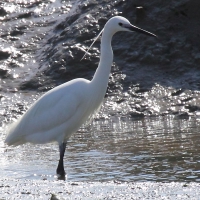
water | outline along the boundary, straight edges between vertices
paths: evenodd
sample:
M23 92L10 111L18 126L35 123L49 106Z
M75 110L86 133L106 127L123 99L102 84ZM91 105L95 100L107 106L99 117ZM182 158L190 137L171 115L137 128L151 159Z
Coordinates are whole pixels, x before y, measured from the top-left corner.
M90 127L82 129L72 137L68 143L65 159L65 167L67 175L67 180L74 181L107 181L111 180L128 181L163 181L167 182L174 181L200 181L200 146L199 141L200 137L199 133L200 121L194 118L187 119L176 119L171 115L166 117L146 118L141 120L123 119L118 118L107 120L94 121ZM0 157L1 166L0 177L9 177L23 179L56 179L55 172L58 160L58 148L56 144L36 145L27 144L16 148L10 147L5 147L2 140L0 142L1 146Z
M157 41L134 34L117 34L113 39L115 62L112 67L106 98L103 108L90 126L86 128L82 128L69 139L65 159L65 167L67 174L67 180L80 181L106 181L110 180L131 181L200 181L199 136L200 108L199 57L199 46L195 39L199 36L192 33L190 25L200 18L189 17L191 13L198 17L198 10L192 10L197 7L187 0L172 1L163 6L157 1L146 2L144 11L145 15L138 18L143 13L137 13L136 5L129 1L120 0L114 1L109 0L97 1L74 0L69 2L64 0L38 1L11 1L3 0L0 4L0 94L0 177L19 179L56 179L55 172L59 156L57 144L34 145L28 144L17 147L8 147L4 145L5 131L8 124L16 119L26 111L33 102L47 90L73 78L80 77L91 79L97 66L99 53L99 42L97 41L94 47L90 52L91 56L80 62L85 50L91 43L91 39L95 37L105 23L107 19L114 15L123 15L140 26L159 35L159 39ZM158 14L162 14L163 18L157 18ZM180 24L178 29L173 28Z

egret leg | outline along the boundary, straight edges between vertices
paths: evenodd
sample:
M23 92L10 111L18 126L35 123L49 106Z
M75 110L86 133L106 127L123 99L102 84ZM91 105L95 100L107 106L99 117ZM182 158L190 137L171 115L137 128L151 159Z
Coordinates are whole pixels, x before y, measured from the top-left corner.
M63 176L65 176L65 173L63 160L64 156L67 143L65 142L64 142L59 145L60 157L57 169L57 171L56 171L58 175Z

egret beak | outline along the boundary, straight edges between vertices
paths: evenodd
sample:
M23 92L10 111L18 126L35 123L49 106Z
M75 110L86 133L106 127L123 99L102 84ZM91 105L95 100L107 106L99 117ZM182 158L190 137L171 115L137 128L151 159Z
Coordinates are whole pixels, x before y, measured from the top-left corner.
M124 25L124 28L128 29L128 30L137 32L151 36L156 37L158 37L156 35L152 33L142 29L131 24L127 25Z

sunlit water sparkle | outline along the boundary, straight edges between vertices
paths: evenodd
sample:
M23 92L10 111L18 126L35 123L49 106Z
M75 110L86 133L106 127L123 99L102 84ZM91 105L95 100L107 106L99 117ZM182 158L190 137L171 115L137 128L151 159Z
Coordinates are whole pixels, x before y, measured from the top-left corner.
M135 74L135 69L131 73L115 71L117 72L111 75L110 85L116 86L108 89L108 95L102 109L89 127L83 128L71 137L67 147L65 159L65 167L67 174L67 180L78 181L106 181L110 180L133 181L200 181L200 160L199 127L200 122L199 101L199 92L195 89L182 91L169 85L154 84L145 91L140 92L141 86L137 83L132 85L124 92L124 81L116 82L116 80L123 80ZM75 1L69 2L57 0L49 1L10 1L5 0L0 3L8 14L0 17L1 23L0 29L1 39L0 50L10 53L9 59L1 60L0 70L8 73L4 78L3 74L0 81L0 117L1 121L0 132L0 178L29 179L56 179L55 172L59 156L57 144L34 145L28 144L17 147L8 147L4 144L5 130L10 122L14 121L27 110L32 103L42 95L41 91L24 91L19 89L20 84L34 77L38 72L46 69L49 65L40 65L39 54L46 50L43 46L48 43L48 39L52 36L56 42L57 35L55 27L65 20L68 13L74 14L81 1ZM79 24L75 25L81 34L89 33L89 29L82 27L88 24L95 24L96 28L101 28L97 20L88 13L84 19L85 25ZM151 47L157 46L157 51L167 44L156 43L147 44L141 52L140 46L140 40L136 50L131 54L131 58L136 58L141 55L148 56L145 52ZM83 54L88 45L79 41L75 44L70 47L80 49ZM99 57L99 48L93 47L95 57ZM135 116L135 112L144 114L151 117ZM110 10L110 4L106 8L102 6L101 10ZM120 52L127 46L123 43L120 48ZM117 9L112 15L121 14ZM92 2L84 1L85 7ZM197 106L196 111L190 111L193 107ZM146 79L148 74L142 71ZM160 113L169 114L161 117ZM117 63L112 67L117 68ZM74 2L78 6L72 6ZM191 107L188 110L188 103ZM132 118L130 112L134 114ZM48 89L49 85L44 86ZM151 56L155 56L150 52ZM152 70L149 66L148 70Z
M195 181L200 182L200 158L199 154L200 146L198 142L200 138L199 133L199 121L193 118L187 120L183 119L176 119L169 116L167 117L146 118L142 120L124 119L115 118L115 119L93 121L89 127L80 129L77 133L73 135L68 143L65 159L65 166L67 174L67 180L76 181L106 181L110 180L131 181ZM55 172L59 155L57 144L35 145L28 144L14 148L5 146L1 138L0 144L1 176L5 177L39 179L56 179Z

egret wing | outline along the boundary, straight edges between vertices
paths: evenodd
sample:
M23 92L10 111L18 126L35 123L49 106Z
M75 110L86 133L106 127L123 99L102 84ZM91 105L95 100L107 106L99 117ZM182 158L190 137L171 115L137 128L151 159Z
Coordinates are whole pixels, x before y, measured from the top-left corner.
M8 135L5 142L10 145L16 143L20 140L27 135L38 133L38 132L43 133L62 124L67 122L76 112L81 102L79 97L70 91L66 94L61 90L55 90L55 91L48 93L44 95L34 103L31 107L17 122L13 124L8 132Z
M68 121L76 112L81 102L80 103L80 98L79 98L72 94L68 95L63 95L62 98L58 99L47 98L48 100L47 102L44 98L44 103L42 102L38 105L34 106L30 111L34 111L29 113L27 119L31 119L27 121L29 126L27 126L29 130L33 128L36 131L45 131L60 125ZM42 105L45 104L45 106Z

